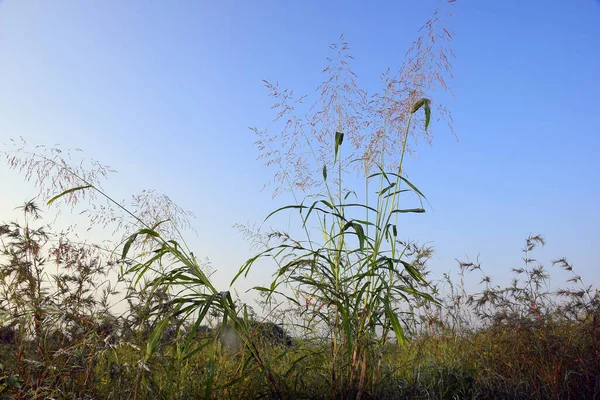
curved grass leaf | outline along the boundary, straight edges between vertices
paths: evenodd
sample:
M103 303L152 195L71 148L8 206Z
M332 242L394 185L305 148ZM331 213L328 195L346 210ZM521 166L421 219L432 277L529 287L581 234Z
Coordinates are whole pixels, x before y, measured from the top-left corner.
M415 103L411 112L413 114L417 111L422 107L424 108L425 114L425 130L427 130L429 126L431 116L430 101L429 99L425 98L421 98L420 100Z
M309 207L302 205L289 205L277 209L269 214L265 219L264 221L266 221L272 216L280 212L281 211L288 209L299 209L301 210Z
M154 352L159 342L160 337L168 322L168 318L166 318L161 321L153 331L149 337L146 349L145 361L147 361Z
M384 300L383 302L384 308L386 315L390 321L394 332L398 341L399 345L404 345L407 339L406 338L403 331L398 318L394 311L391 307L389 300Z
M53 202L62 197L66 195L77 191L82 190L89 188L93 188L93 185L85 185L66 190L48 200L47 205L51 205Z
M412 209L397 209L393 210L390 214L399 213L424 213L426 212L425 209L421 208L414 208Z

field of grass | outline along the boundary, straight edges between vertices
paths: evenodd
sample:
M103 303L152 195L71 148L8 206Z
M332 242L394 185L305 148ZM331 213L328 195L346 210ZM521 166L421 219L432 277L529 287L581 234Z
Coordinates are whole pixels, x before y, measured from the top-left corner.
M405 172L405 157L415 152L417 139L432 140L432 119L446 118L452 131L452 119L441 103L433 107L432 94L447 90L453 54L447 46L454 35L437 12L408 53L407 60L397 73L382 74L383 91L370 97L358 86L345 41L332 46L333 55L313 106L302 112L304 98L295 98L292 92L265 81L269 95L274 98L274 130L255 129L259 158L274 171L274 195L286 192L294 202L276 209L264 221L276 221L281 214L296 222L288 231L238 226L254 245L257 252L242 265L228 288L216 288L208 266L197 259L181 234L190 226L189 215L167 197L144 191L126 205L114 200L100 185L111 169L95 161L75 162L71 154L60 149L22 146L0 150L9 168L20 172L40 190L38 199L24 203L17 221L0 223L0 398L27 399L504 399L593 399L600 396L599 291L585 283L566 259L558 259L546 268L534 259L536 248L546 244L543 235L525 237L522 266L511 270L515 277L508 287L494 284L478 263L459 262L455 274L438 281L431 280L428 262L434 250L404 240L410 234L402 216L425 213L427 198ZM57 231L40 217L43 202L66 212L82 207L92 226L106 228L112 244L83 242L70 231ZM234 296L235 283L254 273L257 263L273 267L272 279L252 289L258 304L254 308ZM550 274L560 270L571 275L561 288L550 287ZM463 282L472 275L482 279L478 289L470 290ZM117 313L114 306L117 300L124 311Z
M368 349L362 391L349 385L352 359L334 359L330 327L316 327L308 323L318 308L309 302L263 318L250 312L238 317L251 345L240 338L240 334L217 311L204 320L204 325L194 325L194 319L181 320L173 309L177 298L158 289L151 293L129 291L129 310L120 316L111 315L97 290L107 274L107 262L99 254L63 240L59 248L48 245L55 235L35 226L4 225L1 232L3 256L1 301L4 323L0 330L0 397L5 398L211 398L222 399L271 398L384 398L451 399L458 398L543 399L594 399L600 392L600 345L598 341L598 291L585 285L574 272L570 290L547 291L548 272L529 257L522 270L515 270L515 285L502 288L486 282L478 293L467 293L461 283L463 274L480 273L481 267L467 262L460 265L461 274L429 287L437 302L421 301L399 314L406 340L401 343L393 336L363 345ZM36 273L44 262L62 263L65 273L53 276ZM543 240L539 236L526 239L528 254ZM413 258L414 267L426 274L423 258ZM556 266L572 271L566 260L557 260ZM159 337L154 335L164 316L168 316ZM28 204L24 213L35 213L35 204Z

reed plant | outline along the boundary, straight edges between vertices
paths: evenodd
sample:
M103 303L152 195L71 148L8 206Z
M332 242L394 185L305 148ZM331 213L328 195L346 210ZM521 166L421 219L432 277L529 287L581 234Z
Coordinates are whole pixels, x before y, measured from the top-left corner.
M421 301L435 302L421 265L410 262L406 256L410 245L401 240L407 233L399 217L407 213L424 213L425 195L406 177L405 156L413 152L418 137L431 141L432 100L426 95L448 89L446 78L451 75L452 52L447 45L454 35L436 10L433 18L423 26L424 33L407 52L407 60L395 74L389 70L382 75L383 91L371 96L357 84L358 78L351 68L352 58L348 44L342 36L339 43L331 46L333 55L324 71L326 78L318 88L319 98L303 115L305 97L296 98L292 91L265 81L266 88L275 101L277 131L253 129L258 138L259 159L276 168L273 181L274 195L290 193L295 203L277 209L266 218L265 222L285 212L293 212L299 223L293 231L274 230L253 236L265 248L244 264L233 281L249 274L254 264L266 258L273 260L276 270L272 283L253 288L266 296L267 300L284 299L299 310L294 326L300 326L300 335L316 331L319 338L328 338L319 348L327 354L327 365L319 376L327 385L332 398L359 398L375 392L382 363L378 354L392 339L401 347L406 341L404 320L412 319L411 306ZM438 105L439 117L447 116L447 109Z

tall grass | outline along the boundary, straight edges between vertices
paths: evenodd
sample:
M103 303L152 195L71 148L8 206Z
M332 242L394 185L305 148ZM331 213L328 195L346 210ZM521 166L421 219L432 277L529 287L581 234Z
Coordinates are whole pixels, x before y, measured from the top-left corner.
M2 259L0 266L0 328L3 332L3 341L11 351L4 351L2 364L10 369L10 374L4 377L4 387L19 387L16 398L51 398L66 393L79 396L85 394L91 381L96 380L95 367L98 361L97 352L105 340L110 340L114 321L110 311L109 299L114 290L107 278L107 268L111 263L101 259L96 247L71 241L66 236L47 231L46 227L37 225L42 212L34 202L30 201L21 207L23 223L0 224L0 239Z
M551 290L548 271L531 256L537 246L546 244L542 236L531 236L525 241L523 266L514 270L515 280L507 287L495 286L478 263L460 262L458 280L447 274L444 282L430 282L427 261L433 250L404 240L408 233L403 214L425 212L423 193L407 178L406 161L420 138L430 142L437 117L446 117L452 129L452 120L444 106L434 102L433 96L448 88L446 80L452 76L450 41L454 35L438 10L408 52L406 62L395 72L388 70L381 77L382 91L369 96L350 67L353 59L343 38L335 45L314 105L305 108L305 98L265 81L269 95L275 98L275 131L254 129L261 161L274 168L273 195L289 193L293 203L276 209L264 219L270 221L289 212L298 222L290 231L241 228L263 247L240 267L230 286L252 272L258 262L270 261L275 271L271 281L253 289L266 311L261 315L234 297L231 288L216 288L204 263L189 249L183 234L191 216L166 197L146 191L132 197L130 205L115 200L102 189L102 180L113 170L95 161L72 163L70 154L54 148L27 149L15 141L16 150L2 150L8 165L36 184L47 205L60 204L73 209L86 199L91 224L111 229L118 239L111 249L73 241L34 225L42 213L34 200L24 204L22 222L0 225L2 252L0 296L0 395L15 398L437 398L594 398L600 391L600 353L597 336L600 295L574 272L571 281L577 288ZM118 271L118 286L126 292L127 310L121 315L112 315L111 304L117 289L108 279L108 269ZM465 274L482 273L482 290L470 294L464 285ZM562 257L553 264L572 273L573 267Z
M308 318L332 340L328 371L331 396L361 397L368 386L373 384L376 369L374 359L378 346L384 345L392 331L401 344L405 339L398 313L398 300L414 296L433 299L417 287L426 284L424 277L417 269L402 259L404 249L398 248L396 214L408 212L423 212L423 208L403 209L399 207L400 194L410 191L423 196L402 174L404 155L409 149L409 137L415 134L413 115L422 107L426 132L430 122L430 100L420 96L437 82L445 86L443 76L436 71L449 68L443 45L436 54L435 38L451 39L452 33L446 29L437 30L438 13L426 26L428 37L417 41L412 49L412 55L395 78L386 74L384 94L373 98L377 105L386 104L387 108L365 107L366 93L355 85L355 76L347 66L350 58L346 42L334 47L336 58L326 70L331 77L321 86L322 109L313 114L312 128L321 144L331 143L335 153L333 161L324 156L332 149L315 148L307 135L302 135L316 162L325 161L318 167L324 180L314 180L314 173L295 150L299 142L291 135L293 142L287 154L289 160L296 159L293 178L286 172L281 176L291 187L315 188L321 199L308 206L297 204L287 208L298 208L305 228L312 215L318 221L324 242L314 241L306 229L308 241L304 246L295 240L293 246L283 243L252 258L239 271L245 275L254 261L263 256L275 252L281 266L271 287L258 289L273 294L281 283L292 286L301 297L314 299L320 308ZM117 229L124 226L126 234L119 246L121 276L128 276L134 289L141 283L153 300L156 293L173 293L167 313L151 308L148 316L153 322L139 376L143 385L147 385L146 364L157 350L161 335L171 320L179 321L176 328L179 333L183 321L194 320L187 339L177 343L178 362L182 363L204 346L192 339L208 315L220 316L220 330L230 326L242 342L250 358L263 376L272 397L279 397L286 388L285 379L277 374L255 343L247 306L235 304L229 291L218 290L203 270L178 230L177 212L160 219L158 214L131 211L104 192L99 182L111 169L94 162L91 169L70 165L56 148L42 152L26 152L21 149L15 154L5 153L10 166L23 172L28 180L35 179L42 193L56 192L47 205L63 200L72 207L85 196L104 200L106 204L92 218L101 219L116 212L120 213ZM343 187L342 174L354 161L365 174L366 188L374 178L380 180L376 207L347 200L356 192ZM358 161L341 156L345 134L362 154ZM360 132L365 123L360 113L372 113L377 128L371 139ZM212 366L205 382L206 396L210 396L214 375ZM330 140L332 114L338 128ZM352 215L354 208L364 212L363 220ZM280 117L291 111L284 101ZM384 171L389 163L396 163L391 172ZM338 175L328 181L328 170ZM353 247L351 236L356 238L359 247ZM242 371L251 367L245 362ZM210 360L214 366L216 354ZM443 64L434 62L441 57ZM292 256L292 261L281 261Z
M324 336L329 338L331 351L328 375L322 378L329 381L332 397L361 398L368 387L372 391L380 365L376 359L382 348L389 340L389 333L393 333L401 346L406 340L398 315L401 301L412 302L415 297L434 301L432 296L419 288L428 285L422 272L403 259L406 248L398 239L397 214L425 212L422 208L400 208L400 197L412 191L419 199L424 196L411 182L401 175L403 155L396 171L387 172L378 164L379 171L366 177L367 183L378 178L377 202L375 206L368 206L353 199L355 192L343 189L342 166L343 132L335 132L334 165L338 175L332 186L328 180L327 164L322 170L325 193L307 204L301 203L280 208L267 217L288 210L297 210L303 228L316 223L318 228L315 240L312 229L306 229L306 238L300 240L283 233L277 235L281 243L266 249L243 265L234 281L242 274L248 274L253 264L263 257L274 258L278 268L273 281L269 286L254 288L269 295L280 294L301 308L300 298L312 301L301 315L310 321L309 329L317 329ZM430 115L429 100L421 98L412 108L404 133L404 144L408 138L412 114L423 108L426 116L425 127L429 124ZM298 296L290 297L279 287L291 287ZM360 220L355 210L367 215Z
M318 332L318 336L328 339L317 348L327 352L328 365L321 375L332 398L359 398L374 390L382 363L378 355L393 337L401 347L406 340L402 318L411 318L410 305L421 300L434 301L423 273L405 257L408 245L399 240L407 234L399 223L399 216L406 213L423 213L424 195L406 177L404 169L405 155L411 152L417 138L422 137L431 140L430 126L432 110L428 92L448 89L444 78L451 75L451 51L446 47L453 35L436 13L423 27L425 34L409 49L407 60L395 74L389 70L382 76L383 90L371 97L358 84L358 78L351 68L352 57L344 38L331 47L333 55L324 71L326 78L317 90L320 98L302 115L304 97L296 98L291 91L265 81L269 95L276 99L274 122L280 126L280 131L252 129L258 136L257 145L265 165L277 167L274 176L275 194L290 192L296 203L277 209L264 220L287 211L297 212L301 236L278 230L267 233L263 251L247 261L234 279L247 275L255 263L264 258L272 259L277 267L272 284L253 288L270 299L284 298L301 311L298 316L303 322L299 333ZM358 183L349 175L356 170L364 181ZM446 114L440 106L440 117Z
M282 329L264 322L246 307L248 315L244 316L252 343L278 380L286 380L277 393L239 334L227 337L225 325L196 326L197 319L172 319L180 304L176 296L153 286L142 286L137 294L130 293L128 311L122 316L113 317L102 295L110 289L101 285L105 278L106 253L96 253L54 235L49 229L41 236L31 217L26 224L9 224L2 226L3 283L0 293L3 325L0 334L0 398L245 398L274 397L293 398L358 397L360 380L351 388L353 366L342 320L339 330L339 353L335 355L331 346L335 309L317 311L321 305L316 302L300 307L305 318L321 321L312 338L302 336L280 340ZM366 365L364 398L523 398L594 398L600 391L600 367L597 335L600 293L586 284L564 257L552 264L573 274L565 289L548 286L551 272L532 259L539 236L526 239L524 267L514 269L515 281L505 287L494 285L479 263L461 262L458 280L449 275L445 282L430 282L439 293L436 303L425 299L413 303L408 315L400 308L406 341L400 347L395 340L384 340L382 323L374 336L369 331L361 338L372 342L350 344L376 361ZM35 249L38 259L46 258L60 264L57 275L34 272L26 258ZM413 265L425 276L428 250L409 245L406 251ZM480 272L483 284L479 291L467 291L461 276ZM333 393L332 381L326 377L334 370L349 388ZM27 203L25 215L34 216L37 206ZM361 332L357 329L350 340L358 339ZM317 287L318 294L332 289ZM343 294L348 298L362 293Z
M178 344L177 351L180 363L197 352L200 344L193 340L193 335L209 313L222 316L222 326L231 326L243 342L251 357L262 372L274 397L279 397L281 383L274 375L268 363L261 355L259 350L252 340L252 334L249 324L246 306L237 307L228 291L220 291L215 287L194 255L188 247L179 230L178 220L169 215L163 220L155 220L162 215L151 210L135 214L105 193L95 179L97 174L68 164L63 158L57 157L58 151L51 149L49 155L42 153L19 152L9 156L9 163L13 168L26 171L27 179L36 174L51 182L50 187L64 189L65 176L69 177L67 182L75 182L76 186L64 190L48 200L48 205L65 198L68 204L74 205L90 193L105 200L110 208L121 212L117 227L127 224L124 238L118 246L120 256L121 276L131 280L132 290L143 282L143 291L149 293L148 299L155 300L154 293L167 293L174 289L177 293L170 301L168 312L161 308L151 308L147 316L154 321L154 328L147 339L145 356L140 362L139 377L143 385L147 386L146 374L147 368L146 364L157 348L161 336L170 321L178 321L178 331L183 321L191 318L195 320L188 340ZM210 394L213 376L209 375L206 382L206 392ZM38 275L32 282L39 286L41 279ZM25 158L18 158L24 154Z

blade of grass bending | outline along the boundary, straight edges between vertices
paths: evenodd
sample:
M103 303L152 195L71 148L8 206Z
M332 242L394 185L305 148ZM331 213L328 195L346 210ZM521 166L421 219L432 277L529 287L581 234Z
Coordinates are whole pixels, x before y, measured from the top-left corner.
M385 299L383 303L386 314L392 325L392 327L398 341L399 345L404 345L406 338L397 316L391 307L388 299Z
M383 196L380 196L384 199L387 199L388 197L392 197L396 196L401 193L411 192L415 192L411 189L402 189L400 190L396 190L392 192L388 193Z
M160 234L153 230L148 228L143 228L137 232L133 233L126 241L123 248L122 255L122 259L125 259L126 256L129 251L131 246L139 234L140 235L145 235L157 238L160 238Z
M143 243L146 243L150 237L160 237L160 234L156 232L156 228L157 228L164 223L170 220L166 219L158 222L151 227L152 228L146 229L150 232L142 232L147 234L146 238L144 239ZM166 241L168 242L173 242L177 243L173 240ZM142 234L141 230L139 233Z
M324 204L332 210L334 210L334 206L329 202L325 200L316 200L311 206L306 216L303 220L303 224L305 225L310 215L315 208L318 203L322 203ZM317 210L321 211L327 214L329 214L329 212L328 211L317 208Z
M363 226L358 223L354 221L350 221L346 223L342 229L342 232L344 232L351 227L353 228L357 235L359 240L359 246L361 251L365 250L364 249L365 237Z
M420 196L427 200L426 196L414 185L407 179L405 177L398 175L399 178L403 181L413 190Z
M126 241L123 247L122 255L122 259L125 259L130 248L132 244L136 237L137 237L138 233L137 232L133 234L126 240Z
M238 272L231 281L230 286L234 284L237 279L243 274L247 275L248 272L250 268L255 261L271 251L274 248L270 248L247 260L240 268Z
M437 305L441 304L436 300L429 294L418 290L414 288L409 286L400 285L394 287L394 291L401 295L402 295L402 292L405 293L415 296L423 298Z
M425 283L427 283L425 278L423 274L419 271L412 265L409 263L402 260L399 260L404 267L406 271L410 274L412 278L418 281Z
M268 220L270 217L279 212L288 209L299 209L301 210L309 207L302 205L289 205L280 208L272 212L265 218L264 222Z
M336 204L335 207L343 208L348 207L360 207L376 213L377 211L378 210L374 208L363 204L355 203L350 203L346 204Z
M151 334L148 341L146 348L145 363L154 352L157 346L162 333L168 322L168 318L165 318L160 322Z
M54 201L70 193L81 190L94 187L93 186L93 185L85 185L73 188L66 190L59 194L53 197L47 201L47 205L51 205Z
M145 234L153 237L160 237L160 235L155 231L151 229L147 228L144 228L139 231L138 232L139 235Z
M422 107L424 108L425 116L425 130L427 131L428 127L430 123L431 112L430 105L430 100L426 98L421 98L420 100L415 103L411 112L413 114L417 111Z
M136 281L135 279L134 285L137 285L141 279L142 279L146 272L152 265L154 262L162 258L164 254L165 253L161 253L156 255L149 260L144 263L140 263L135 265L130 271L136 273L134 274L138 275Z
M421 208L413 208L411 209L397 209L393 210L390 214L399 213L425 213L426 211L425 209Z
M264 287L260 287L256 286L249 290L256 290L260 292L270 293L269 294L269 296L272 294L277 294L282 296L294 304L298 306L302 305L295 299L283 293L283 292L268 288ZM268 298L267 296L267 301L269 298L269 297Z
M348 200L346 199L352 194L354 194L355 198L358 199L358 196L355 191L351 190L347 192L344 196L344 200Z
M424 106L425 116L425 131L427 131L430 123L431 116L430 101L427 101Z
M389 172L385 173L376 173L369 176L369 178L372 177L376 176L381 175L385 176L388 183L389 184L391 183L387 177L386 175L390 175L395 177L401 180L407 184L411 189L421 197L427 200L426 196L413 184L406 178L401 175L397 173L392 172Z
M376 194L381 196L382 195L386 193L387 191L396 186L396 182L393 182L391 183L380 191L376 192Z

